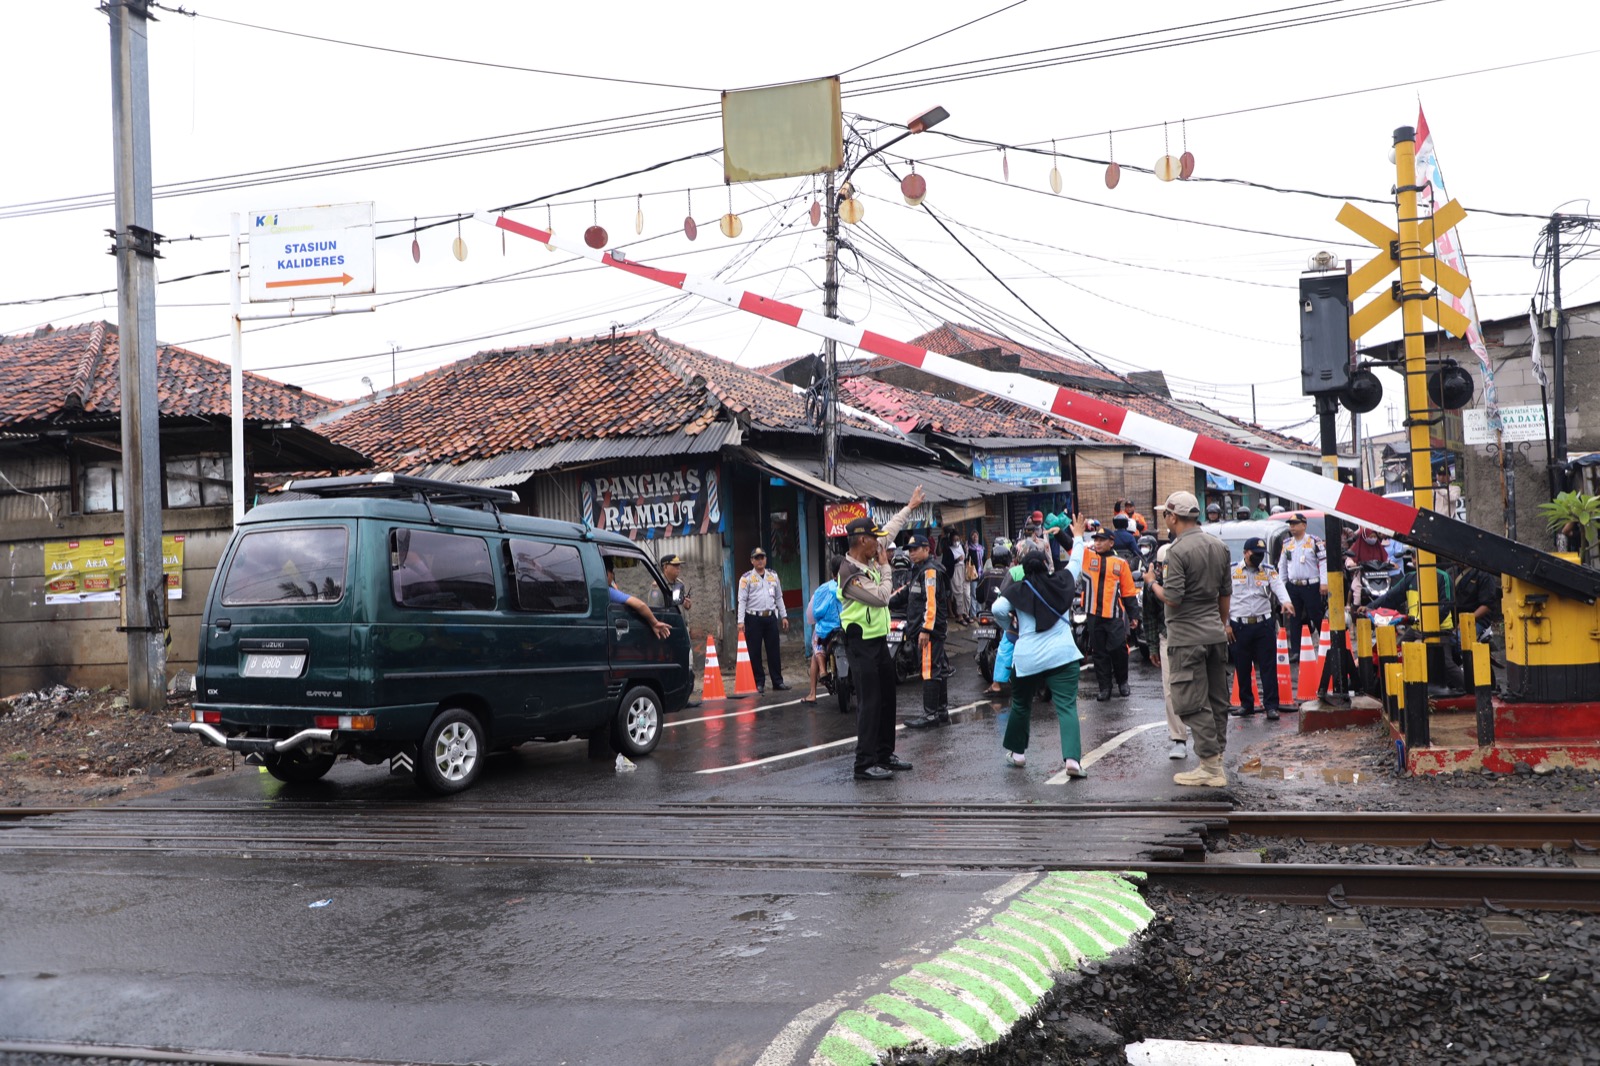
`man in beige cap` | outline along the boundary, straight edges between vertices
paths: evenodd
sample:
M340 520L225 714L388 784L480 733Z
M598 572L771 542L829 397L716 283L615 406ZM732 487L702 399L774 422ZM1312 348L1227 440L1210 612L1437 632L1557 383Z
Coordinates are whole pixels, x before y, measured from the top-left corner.
M1173 709L1192 733L1194 750L1201 763L1196 769L1173 775L1177 784L1198 787L1222 787L1228 783L1223 764L1229 710L1227 624L1231 595L1230 555L1223 541L1200 531L1200 505L1192 492L1173 492L1162 507L1162 518L1172 538L1161 580L1153 583L1153 591L1165 606L1168 668Z

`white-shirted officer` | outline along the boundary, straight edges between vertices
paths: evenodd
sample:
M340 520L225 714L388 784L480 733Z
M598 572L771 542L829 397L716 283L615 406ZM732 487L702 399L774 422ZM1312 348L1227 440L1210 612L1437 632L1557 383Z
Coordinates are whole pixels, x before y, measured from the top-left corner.
M785 690L791 687L783 680L780 653L779 631L787 631L788 623L781 582L776 573L767 569L767 555L759 545L751 553L752 569L745 572L738 581L737 618L740 631L745 637L758 693L764 693L766 686L766 672L762 658L762 648L766 649L774 690Z
M1288 517L1289 535L1284 542L1278 566L1288 587L1294 613L1286 623L1291 660L1295 660L1301 645L1301 625L1308 626L1314 641L1319 637L1321 623L1326 614L1325 599L1328 591L1327 554L1324 541L1308 533L1305 514L1296 512Z
M1238 683L1240 706L1233 714L1247 717L1256 713L1251 671L1253 665L1260 676L1262 700L1267 719L1276 721L1280 716L1280 703L1274 668L1276 628L1273 616L1273 596L1277 598L1287 616L1296 614L1286 585L1275 567L1265 561L1266 541L1259 537L1248 538L1243 547L1244 560L1231 568L1232 590L1228 631Z

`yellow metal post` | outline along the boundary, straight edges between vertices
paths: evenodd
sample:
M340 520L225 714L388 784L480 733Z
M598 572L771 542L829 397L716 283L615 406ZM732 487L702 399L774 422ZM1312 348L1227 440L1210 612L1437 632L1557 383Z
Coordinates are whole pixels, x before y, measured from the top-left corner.
M1418 217L1415 165L1415 131L1409 126L1395 130L1395 152L1398 222L1398 258L1401 312L1404 341L1409 450L1414 507L1422 508L1432 503L1431 435L1430 431L1423 304L1430 296L1423 287L1424 260L1431 266L1433 258L1426 245L1431 242L1433 220ZM1441 636L1436 556L1418 548L1415 580L1420 602L1420 628L1426 643L1439 644ZM1431 239L1423 241L1423 222Z

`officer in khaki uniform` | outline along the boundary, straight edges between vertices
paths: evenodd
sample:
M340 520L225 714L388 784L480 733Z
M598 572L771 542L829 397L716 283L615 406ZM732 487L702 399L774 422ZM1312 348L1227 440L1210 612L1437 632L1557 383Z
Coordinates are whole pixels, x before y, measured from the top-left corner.
M791 686L783 680L780 656L780 629L787 632L788 622L781 583L776 573L767 569L767 555L758 545L751 553L752 568L740 577L737 587L737 619L740 632L745 638L758 693L765 693L767 671L764 667L762 653L765 648L774 690L786 690Z
M1174 710L1193 735L1194 750L1201 760L1197 769L1173 775L1176 784L1199 787L1223 787L1228 783L1223 764L1229 708L1227 634L1232 584L1229 552L1223 541L1200 530L1201 508L1192 492L1174 492L1163 505L1162 518L1172 536L1162 579L1152 589L1165 606L1170 687Z

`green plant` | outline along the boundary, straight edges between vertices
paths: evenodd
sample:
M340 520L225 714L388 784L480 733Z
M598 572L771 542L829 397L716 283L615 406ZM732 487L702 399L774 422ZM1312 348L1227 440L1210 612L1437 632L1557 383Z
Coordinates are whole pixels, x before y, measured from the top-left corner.
M1558 532L1569 526L1576 526L1578 537L1578 549L1581 553L1594 543L1596 538L1596 527L1600 525L1600 497L1573 491L1559 493L1552 501L1540 505L1539 510L1546 519L1550 531Z

